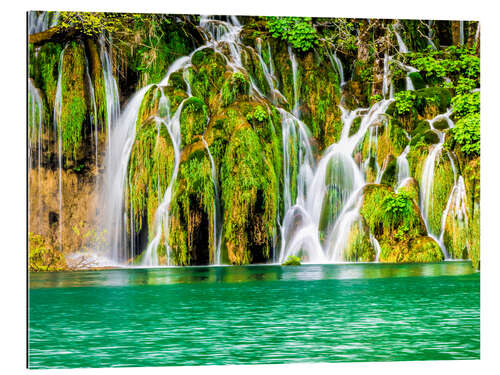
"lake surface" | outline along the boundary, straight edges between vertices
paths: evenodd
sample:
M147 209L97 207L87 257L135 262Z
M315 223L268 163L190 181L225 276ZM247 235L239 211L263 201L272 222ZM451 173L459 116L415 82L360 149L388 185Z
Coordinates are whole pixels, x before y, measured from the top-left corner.
M294 362L383 361L478 359L480 348L480 274L474 271L469 262L446 262L437 264L416 264L408 265L374 264L308 265L297 267L268 266L126 269L30 274L29 305L29 368L64 368L87 367L289 363Z

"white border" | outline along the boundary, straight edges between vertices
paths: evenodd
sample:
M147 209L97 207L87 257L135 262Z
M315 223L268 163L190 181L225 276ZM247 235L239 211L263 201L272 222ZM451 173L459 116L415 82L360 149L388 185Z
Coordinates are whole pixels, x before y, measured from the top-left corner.
M245 2L224 0L169 2L102 0L84 0L74 6L63 0L28 0L23 3L6 0L2 6L1 82L2 106L0 146L2 212L0 217L2 265L1 269L2 303L1 315L2 341L0 367L5 374L26 373L26 299L25 244L26 202L25 139L26 56L25 26L27 10L68 10L121 11L198 14L277 15L346 17L437 19L465 19L481 21L482 105L481 113L482 119L482 200L481 343L481 361L450 361L280 365L177 367L80 370L37 370L41 374L162 373L191 374L199 371L208 374L253 374L257 371L296 373L310 372L330 374L334 373L375 374L446 374L498 373L500 356L498 343L500 314L499 307L499 264L498 225L500 173L498 152L500 139L498 110L500 106L499 87L499 34L500 14L497 7L484 1L442 0L422 0L407 2L400 0L380 1L358 0L341 2L308 0L303 2L256 0Z

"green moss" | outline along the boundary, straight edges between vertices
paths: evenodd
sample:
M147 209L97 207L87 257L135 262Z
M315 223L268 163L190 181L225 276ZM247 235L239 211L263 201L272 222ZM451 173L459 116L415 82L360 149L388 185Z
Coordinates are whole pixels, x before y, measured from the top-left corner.
M393 243L385 241L380 241L381 252L379 260L382 262L399 263L415 263L438 262L443 260L444 258L443 254L438 244L431 238L426 236L422 236L414 239L409 242L395 245Z
M77 155L80 149L83 136L83 128L86 117L87 107L85 89L85 55L83 47L78 42L72 42L66 49L64 54L61 81L62 97L61 114L59 126L61 133L63 154L68 158L77 159Z
M244 127L235 131L230 140L223 159L221 170L221 179L222 197L224 204L224 234L223 241L227 250L228 260L234 264L243 264L262 259L269 259L273 233L276 225L275 220L278 207L277 185L278 181L272 160L266 156L266 151L255 132L250 127Z
M226 80L221 90L221 97L223 106L227 106L233 103L239 95L248 95L249 91L250 85L246 77L241 72L237 72L232 75L230 79Z
M425 88L426 86L425 82L419 72L412 72L408 74L408 76L411 80L415 89L417 90Z
M363 221L357 221L352 226L350 230L343 256L345 261L356 262L370 262L375 260L376 256L375 250L370 240L368 229Z
M381 249L379 260L383 262L428 262L439 261L443 259L443 254L435 241L426 236L426 230L417 205L411 195L403 191L397 194L389 187L381 185L370 184L364 187L363 200L360 213L373 234L379 242Z
M219 53L210 48L203 48L195 53L191 59L193 66L193 68L188 71L188 77L193 95L203 99L207 105L211 105L216 99L225 80L226 64L223 56Z
M439 235L441 228L441 224L442 214L446 207L451 190L454 184L454 175L449 157L445 151L441 152L435 165L434 174L434 179L430 196L428 215L427 219L428 223L429 231L435 235Z
M182 141L183 146L191 144L195 141L196 137L203 134L207 126L208 119L207 114L207 108L203 101L195 97L191 97L184 102L180 118Z
M415 103L415 107L419 113L421 115L426 118L434 118L437 114L446 112L451 103L451 95L449 90L444 88L436 87L430 87L415 91L416 97Z
M169 243L172 250L175 264L182 265L213 263L215 254L213 232L213 227L215 192L211 174L211 164L205 149L197 149L190 153L186 160L181 163L170 210L171 213Z
M391 154L389 154L384 161L382 168L383 171L380 183L390 186L395 186L397 182L397 159Z
M289 256L285 262L281 264L284 266L300 266L301 264L301 259L297 256L292 256L294 255L290 256Z
M53 111L54 105L54 100L56 95L58 75L58 71L60 56L62 49L61 45L56 43L46 43L40 47L36 57L33 57L30 61L33 65L33 77L36 83L36 86L40 88L45 94L45 98L49 108Z
M174 161L174 151L168 131L163 123L149 120L144 123L137 125L136 135L130 158L128 169L128 190L127 209L129 216L133 218L134 229L135 233L139 233L143 229L144 225L143 220L147 218L148 232L150 236L154 234L154 216L157 208L169 183L173 169Z
M399 192L403 192L414 201L417 206L419 206L420 194L419 186L417 180L413 178L409 178L405 183L404 185L400 186L398 190Z

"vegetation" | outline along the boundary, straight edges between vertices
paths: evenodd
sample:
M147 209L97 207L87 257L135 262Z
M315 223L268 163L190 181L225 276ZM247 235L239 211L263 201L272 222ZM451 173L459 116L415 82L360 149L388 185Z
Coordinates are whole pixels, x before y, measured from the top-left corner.
M292 256L294 255L290 256L281 264L284 266L299 266L301 265L301 261L299 257L297 256Z
M306 52L318 44L318 36L316 31L311 22L311 18L303 17L267 17L267 27L269 31L274 38L279 38L288 42L294 48Z
M66 269L65 257L63 253L52 248L51 246L47 245L45 240L41 235L37 235L30 232L28 241L29 245L29 272L50 271L60 271Z
M392 92L394 99L385 112L374 117L364 135L366 110L357 110L347 135L352 139L361 138L350 156L370 183L363 188L360 215L345 232L344 261L374 261L376 254L373 239L379 241L381 262L423 262L442 260L443 252L429 235L420 211L423 169L428 156L445 139L444 146L436 160L426 221L431 234L438 235L445 225L444 241L454 258L469 257L479 268L479 234L480 82L479 44L469 35L465 46L439 47L453 43L446 21L434 26L433 46L429 47L427 24L414 20L399 21L366 19L287 17L247 17L241 20L241 55L234 59L234 46L226 41L203 48L205 38L196 16L62 12L58 23L50 33L30 38L28 73L42 100L42 109L35 108L35 115L43 113L43 131L30 129L30 156L36 155L36 146L42 148L41 174L47 174L47 194L39 193L44 205L57 212L58 161L57 135L61 137L65 196L95 186L95 181L102 182L103 153L107 146L106 93L101 48L108 50L113 74L119 87L122 110L136 89L152 84L140 105L127 170L124 197L128 236L136 242L138 254L155 233L155 214L171 181L175 158L171 135L164 123L178 111L181 141L178 172L173 185L168 221L164 223L158 250L160 263L165 264L168 244L172 263L186 265L212 263L215 258L214 219L222 220L221 249L224 264L265 263L280 246L280 226L285 215L284 188L289 188L293 203L298 194L300 173L310 173L299 165L306 148L289 138L289 155L283 155L283 111L293 112L305 124L301 137L309 142L317 166L325 150L342 138L344 109L368 108L372 104L384 105ZM320 240L326 250L329 232L353 188L351 170L342 161L332 161L326 170L325 199L320 220ZM44 243L37 239L33 259L39 270L47 263L59 264L55 244L57 215L53 215ZM442 216L459 175L465 180L467 219ZM406 147L411 179L397 190L400 156ZM179 56L191 60L164 80L166 73ZM401 54L395 36L395 27L411 52ZM388 88L384 56L392 56L389 75L392 84ZM90 229L72 225L82 243ZM55 102L59 76L61 92L60 119ZM343 66L343 86L337 58ZM406 90L408 78L416 90ZM283 172L289 163L290 177ZM36 202L35 193L30 194L30 201ZM33 97L27 101L33 109ZM139 258L126 260L138 263Z

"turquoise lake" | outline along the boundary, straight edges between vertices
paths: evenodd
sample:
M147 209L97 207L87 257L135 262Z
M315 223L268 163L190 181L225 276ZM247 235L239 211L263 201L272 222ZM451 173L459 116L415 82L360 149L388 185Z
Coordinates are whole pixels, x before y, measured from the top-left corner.
M29 279L29 368L51 368L245 364L263 364L305 362L387 361L480 359L480 273L474 271L469 262L444 262L435 264L361 264L305 265L297 267L272 266L191 267L89 271L51 273L31 273Z

